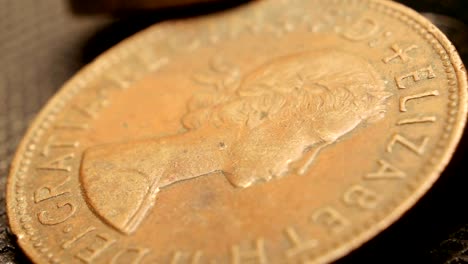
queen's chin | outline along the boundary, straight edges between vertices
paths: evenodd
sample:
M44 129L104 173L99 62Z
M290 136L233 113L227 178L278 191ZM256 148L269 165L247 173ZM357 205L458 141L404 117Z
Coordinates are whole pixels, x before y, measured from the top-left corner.
M228 181L229 181L231 185L237 188L245 188L249 187L258 183L262 183L267 182L273 179L273 176L269 174L261 174L259 175L250 169L244 168L243 168L231 173L225 172L223 173Z

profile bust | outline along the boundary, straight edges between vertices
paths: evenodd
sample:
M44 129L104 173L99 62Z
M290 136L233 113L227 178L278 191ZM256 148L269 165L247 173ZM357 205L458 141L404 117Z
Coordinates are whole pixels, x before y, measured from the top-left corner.
M218 72L227 76L208 91L195 94L187 104L187 111L180 121L186 132L164 137L96 146L85 150L80 171L80 178L85 198L92 209L103 221L125 234L134 232L154 203L158 192L162 189L181 181L216 173L222 173L233 187L246 188L259 183L263 183L295 173L304 174L313 169L313 162L322 149L337 142L344 136L359 129L363 123L375 122L384 116L387 105L386 100L390 97L377 73L368 62L354 55L334 50L319 50L280 57L260 66L241 79L238 69L220 66Z

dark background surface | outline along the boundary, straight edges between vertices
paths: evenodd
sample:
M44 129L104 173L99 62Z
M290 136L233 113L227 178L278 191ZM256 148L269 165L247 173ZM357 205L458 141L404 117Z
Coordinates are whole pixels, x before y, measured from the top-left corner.
M163 10L114 16L106 15L73 15L67 2L63 0L0 0L0 263L29 263L15 243L15 239L8 231L4 199L6 178L10 161L17 145L29 123L40 109L62 84L82 67L98 55L123 39L156 22L170 18L197 15L229 7L231 4L212 4L187 8L167 9ZM420 202L396 223L372 240L348 256L336 262L340 264L357 263L468 263L468 171L463 164L468 162L468 133L466 133L450 165L435 185ZM463 23L468 23L468 1L462 0L441 1L437 0L401 0L406 4L423 13L441 28L457 46L464 60L468 62L468 29Z

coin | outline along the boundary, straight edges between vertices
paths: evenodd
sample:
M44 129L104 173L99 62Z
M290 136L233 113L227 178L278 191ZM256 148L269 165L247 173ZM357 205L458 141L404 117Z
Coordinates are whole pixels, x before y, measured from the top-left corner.
M318 263L330 262L358 247L395 221L432 185L448 162L463 132L467 111L465 70L455 49L441 32L419 14L393 2L376 0L299 0L267 1L256 2L214 15L158 24L125 41L104 54L71 79L46 106L30 128L16 155L8 182L7 205L9 221L20 245L31 259L38 263Z

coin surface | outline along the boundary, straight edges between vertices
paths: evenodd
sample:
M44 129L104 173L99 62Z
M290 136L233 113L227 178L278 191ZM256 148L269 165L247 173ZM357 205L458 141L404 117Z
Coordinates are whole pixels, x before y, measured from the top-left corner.
M462 134L466 117L466 73L457 52L442 33L423 17L399 4L375 0L289 0L285 1L259 1L228 11L210 16L158 24L116 46L72 78L47 105L31 126L16 155L8 182L7 206L10 225L26 255L38 263L325 263L344 255L374 236L397 219L432 185L448 162Z

